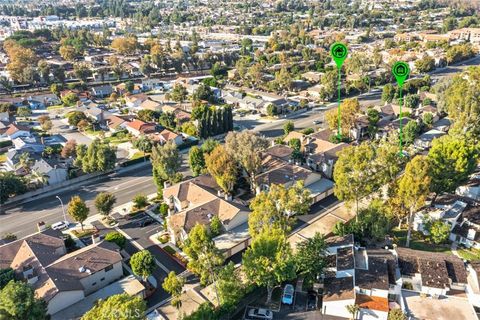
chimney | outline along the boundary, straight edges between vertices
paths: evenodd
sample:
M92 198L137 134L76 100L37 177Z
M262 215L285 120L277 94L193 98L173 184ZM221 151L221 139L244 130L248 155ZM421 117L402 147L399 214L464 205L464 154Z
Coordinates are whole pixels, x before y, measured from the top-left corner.
M46 228L45 222L41 221L37 223L37 228L39 232L41 232L45 230Z
M94 234L91 236L92 240L92 244L95 244L100 242L101 240L100 235L98 234Z
M471 228L468 230L467 239L469 240L473 240L475 239L476 231L475 229Z
M275 140L273 140L272 139L271 144L272 147L275 146Z
M27 279L27 283L31 285L36 283L38 280L38 276L36 275L31 274L29 275L28 275Z
M171 186L170 182L166 181L164 183L164 188L167 188Z
M232 195L228 194L225 194L225 200L228 201L232 201L233 198Z

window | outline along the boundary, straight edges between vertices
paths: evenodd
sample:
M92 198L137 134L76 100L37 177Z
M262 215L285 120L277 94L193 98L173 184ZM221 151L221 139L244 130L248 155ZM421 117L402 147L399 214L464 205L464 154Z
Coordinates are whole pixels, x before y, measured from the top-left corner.
M94 286L98 283L95 282L91 284L93 285L91 286Z
M113 269L113 265L110 265L105 268L105 272L107 272Z
M104 277L100 279L100 281L104 281L106 279Z

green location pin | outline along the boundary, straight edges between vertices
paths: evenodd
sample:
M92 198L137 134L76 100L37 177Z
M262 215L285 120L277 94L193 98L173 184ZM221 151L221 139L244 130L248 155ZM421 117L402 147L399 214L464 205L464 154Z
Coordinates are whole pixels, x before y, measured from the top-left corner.
M336 64L338 69L342 69L341 68L348 54L348 50L345 44L338 42L336 42L331 46L330 53Z
M410 72L409 65L406 63L402 61L398 61L393 65L392 70L393 75L394 75L399 86L402 87L405 81L408 77Z

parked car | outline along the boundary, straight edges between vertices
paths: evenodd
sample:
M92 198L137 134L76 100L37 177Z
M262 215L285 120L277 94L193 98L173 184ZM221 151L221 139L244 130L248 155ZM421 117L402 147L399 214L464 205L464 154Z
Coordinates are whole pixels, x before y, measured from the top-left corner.
M144 219L138 222L137 225L139 227L144 227L149 225L153 223L155 221L151 218L148 218Z
M68 228L69 224L67 221L59 221L61 222L57 222L51 225L51 228L54 230L61 230L67 228Z
M287 284L284 289L282 297L282 302L283 304L292 305L293 303L294 289L293 285L289 284Z
M321 124L321 121L319 120L314 120L313 123L317 125L317 124Z
M273 319L273 313L271 310L262 308L253 308L248 311L248 316L249 318L258 319L266 319L270 320Z

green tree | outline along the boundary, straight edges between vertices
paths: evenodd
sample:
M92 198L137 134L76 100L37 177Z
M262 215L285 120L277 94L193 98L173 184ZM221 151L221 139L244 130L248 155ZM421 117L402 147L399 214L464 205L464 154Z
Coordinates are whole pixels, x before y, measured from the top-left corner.
M250 235L254 238L265 230L271 228L276 228L288 233L293 224L295 215L302 215L308 212L312 201L310 191L305 188L303 181L297 181L295 184L287 188L283 185L272 184L268 192L262 192L257 194L250 204L251 212L248 219L249 229Z
M84 228L83 223L87 218L89 214L89 209L86 205L84 201L77 195L78 196L73 196L67 206L67 210L68 214L72 217L74 221L80 223L82 230L82 232Z
M0 290L2 290L10 281L15 280L15 273L13 269L9 267L10 268L0 269Z
M180 299L179 299L182 293L182 289L184 284L185 284L185 279L176 275L174 271L171 271L168 275L164 280L162 286L164 290L172 295L172 305L176 306L178 309L180 306Z
M111 170L115 167L116 159L116 148L108 145L110 144L100 141L99 139L95 139L86 149L82 149L80 153L77 147L77 154L76 165L81 166L82 170L87 173L106 171Z
M21 177L17 176L12 172L0 172L0 204L4 204L11 196L19 195L27 191L26 185L24 181Z
M86 64L82 63L76 63L78 64L74 64L74 73L77 78L83 83L84 83L87 81L88 77L92 74L90 69Z
M395 96L395 87L391 84L387 84L383 87L382 94L382 101L390 103L392 102Z
M356 317L359 311L360 311L360 307L358 305L354 304L350 305L347 305L346 307L347 311L351 314L351 320L356 319Z
M221 221L217 215L214 215L210 222L210 232L212 237L215 237L221 234L223 227Z
M371 138L374 138L376 133L378 129L377 125L379 120L380 120L380 116L379 111L371 107L369 107L366 112L368 119L369 124L368 127L368 133Z
M267 115L271 117L276 116L278 113L277 107L273 104L269 104L267 107Z
M428 159L431 165L432 191L438 194L445 192L453 192L458 186L467 181L469 176L473 173L477 165L478 150L463 137L457 137L447 135L434 140L428 154Z
M388 316L388 320L407 320L407 316L405 315L401 309L397 308L390 310Z
M173 89L170 95L171 99L174 101L179 102L183 102L187 97L188 93L185 87L180 84L176 84Z
M113 231L106 234L104 240L110 242L117 244L121 249L125 248L126 242L126 238L121 233L114 231Z
M113 194L106 192L101 192L95 197L94 204L98 212L102 214L103 215L108 216L111 212L113 209L113 207L116 202L116 198Z
M27 117L32 115L32 113L29 107L24 106L17 108L17 116L20 117Z
M62 102L67 106L71 106L75 105L75 103L79 100L78 96L74 93L69 93L64 96L63 95ZM76 112L81 112L79 111L73 111ZM69 120L69 123L71 126L70 122ZM80 121L79 119L77 122ZM83 113L82 111L81 113ZM70 120L70 117L69 118Z
M406 166L405 172L399 181L397 193L397 196L405 208L409 208L408 228L406 246L409 247L410 243L412 222L413 223L413 215L423 206L430 191L431 184L430 171L430 164L428 160L425 156L416 156Z
M405 145L409 145L412 144L418 135L420 131L420 125L415 121L409 121L403 128L403 138Z
M431 71L435 69L435 60L431 57L427 55L422 58L415 61L415 67L419 73L426 73Z
M205 156L205 162L207 170L215 179L217 183L222 189L226 194L231 194L237 181L238 170L237 165L235 161L232 156L228 154L228 153L223 146L219 145L209 154Z
M267 287L267 297L266 304L270 304L273 288L283 282L295 278L295 266L290 247L285 235L284 231L277 228L271 228L264 231L254 238L250 246L243 255L243 265L246 277L252 283L258 286Z
M189 163L190 169L191 169L194 176L197 176L203 172L205 168L205 160L204 155L202 149L196 146L192 146L189 151Z
M352 146L345 148L338 153L338 159L335 165L333 174L335 182L334 193L338 199L345 201L350 205L355 202L356 213L358 216L360 199L369 195L380 186L381 182L375 163L376 154L374 146L369 143L363 143L357 146Z
M145 207L149 204L147 196L146 196L142 194L138 194L133 197L134 208L141 209Z
M204 285L214 282L218 267L222 265L224 258L216 247L206 226L197 223L190 231L187 239L184 244L183 250L190 258L188 265L188 269L200 276L200 282Z
M285 136L286 135L287 135L294 130L294 125L293 121L288 121L284 124L283 128Z
M0 319L11 319L34 320L43 320L49 319L47 312L47 305L45 301L36 298L33 288L23 282L18 282L11 280L0 292Z
M261 154L268 146L268 141L264 138L250 131L242 131L240 132L229 132L225 139L225 148L228 154L232 155L237 162L245 171L247 173L251 188L254 189L255 179L261 168L262 160Z
M448 240L450 233L450 225L440 220L436 220L430 225L429 230L428 230L431 236L432 241L436 244L440 244L445 242Z
M219 296L221 305L223 309L230 310L236 306L240 300L244 296L245 290L241 280L237 272L235 272L235 268L234 263L230 261L228 264L219 271L217 283Z
M85 120L87 119L86 115L83 112L79 111L73 111L69 113L68 112L67 117L69 125L73 126L77 126L80 121Z
M170 141L163 145L158 145L152 148L152 154L151 158L152 166L152 170L154 181L159 191L163 189L165 182L175 183L181 180L182 176L178 171L181 165L181 158L177 148L176 144Z
M147 309L146 301L141 296L131 296L125 293L122 294L112 295L105 300L101 299L96 302L95 306L84 315L80 320L119 320L117 319L126 320L140 320L145 318L145 313Z
M156 267L155 257L147 250L143 250L136 253L131 256L130 260L130 264L132 268L133 273L138 276L142 277L144 283L151 274L152 274Z
M326 251L327 247L324 236L318 232L311 238L309 238L298 244L295 255L295 262L297 275L303 275L308 281L313 282L317 280L323 272L326 265L326 257L327 253Z

